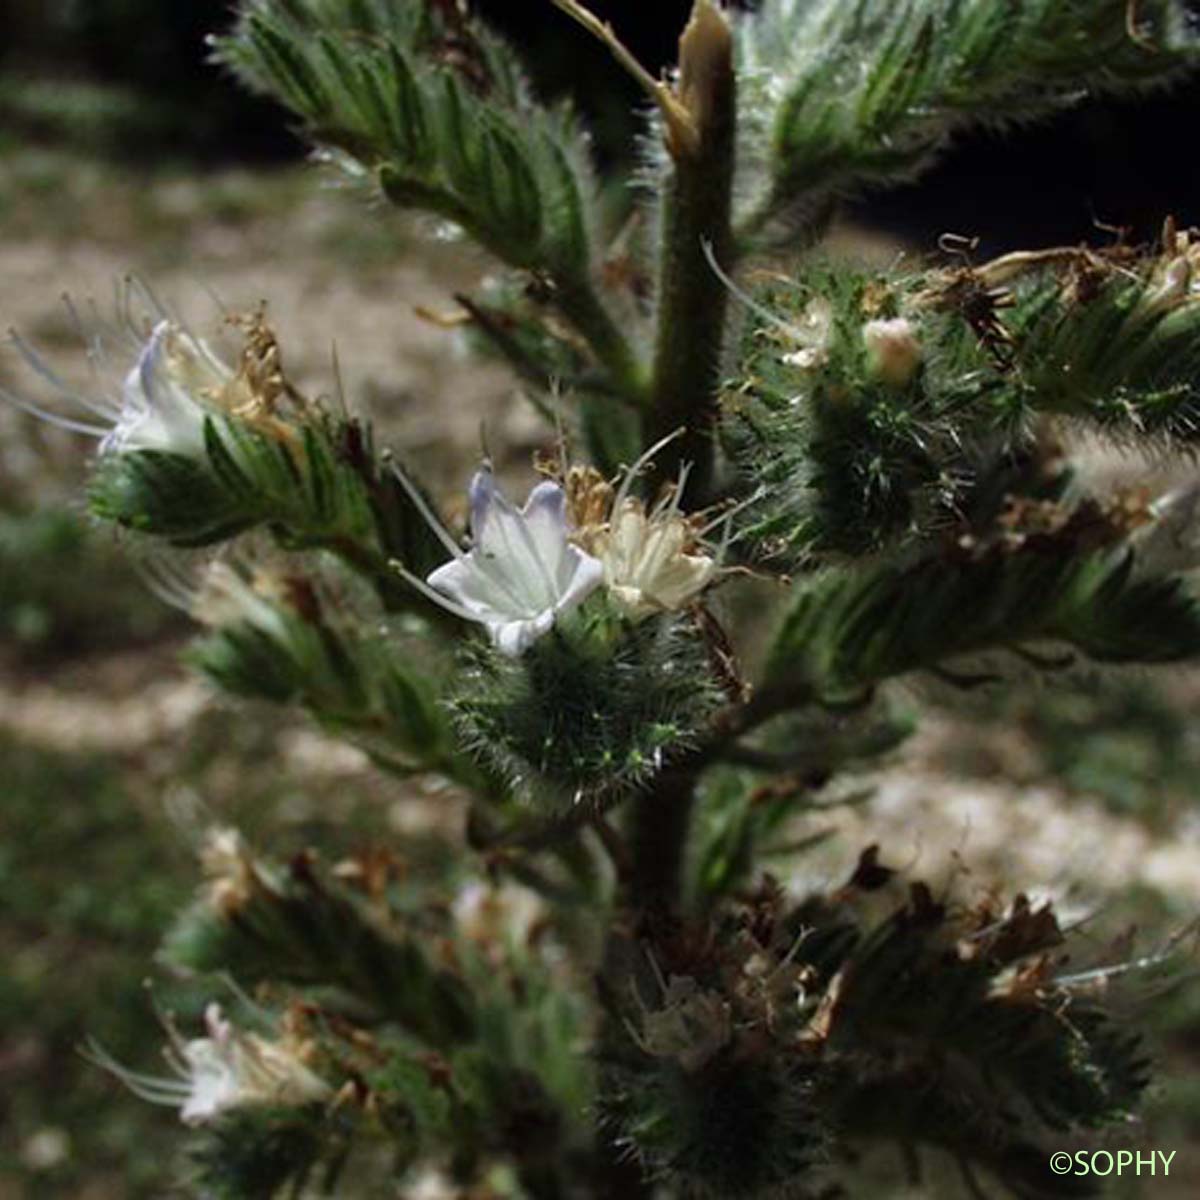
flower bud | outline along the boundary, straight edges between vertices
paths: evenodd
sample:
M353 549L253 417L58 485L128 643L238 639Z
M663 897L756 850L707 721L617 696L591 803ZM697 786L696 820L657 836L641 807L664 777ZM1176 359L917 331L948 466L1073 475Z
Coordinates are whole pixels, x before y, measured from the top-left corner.
M888 385L899 388L910 383L921 364L922 350L912 323L907 318L874 319L864 324L862 332L870 370L873 375Z

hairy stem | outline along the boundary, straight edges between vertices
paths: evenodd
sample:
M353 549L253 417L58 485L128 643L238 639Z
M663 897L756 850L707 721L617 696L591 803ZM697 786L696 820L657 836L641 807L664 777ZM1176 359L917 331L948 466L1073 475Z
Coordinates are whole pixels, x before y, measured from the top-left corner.
M657 482L677 477L684 463L690 463L689 495L703 499L711 488L727 295L724 285L709 265L705 247L710 246L718 262L729 262L732 246L731 211L735 156L736 94L732 37L724 17L710 0L696 0L690 20L680 40L679 81L665 116L665 139L674 166L664 195L652 404L644 419L643 435L646 446L682 430L659 454L654 466ZM647 793L636 799L630 827L629 896L635 908L648 915L668 914L680 906L685 853L701 762L698 758L666 770Z
M689 139L667 139L674 163L663 202L656 338L651 411L646 416L644 441L648 446L677 429L685 431L660 454L656 465L658 481L674 478L684 462L692 464L689 488L694 497L703 499L710 490L714 457L713 437L718 409L721 358L727 313L727 292L706 259L705 244L710 244L719 264L732 261L731 209L735 155L735 82L729 26L707 0L698 0L691 21L680 42L680 96L692 121Z
M670 769L658 777L653 788L639 798L631 815L630 839L632 850L628 879L630 900L635 910L652 917L667 915L677 909L681 898L683 869L699 771L691 764Z

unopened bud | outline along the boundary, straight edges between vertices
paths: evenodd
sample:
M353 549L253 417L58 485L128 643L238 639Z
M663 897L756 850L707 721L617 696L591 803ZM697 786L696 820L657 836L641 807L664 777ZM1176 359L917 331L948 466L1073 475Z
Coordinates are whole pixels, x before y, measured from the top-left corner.
M905 318L872 320L864 325L862 333L872 374L893 387L905 387L914 377L920 365L922 356L921 346L911 322Z
M729 91L733 74L732 60L733 52L732 36L728 22L718 7L709 0L696 0L690 19L680 39L678 96L690 119L696 135L702 136L716 118L721 105L721 96Z

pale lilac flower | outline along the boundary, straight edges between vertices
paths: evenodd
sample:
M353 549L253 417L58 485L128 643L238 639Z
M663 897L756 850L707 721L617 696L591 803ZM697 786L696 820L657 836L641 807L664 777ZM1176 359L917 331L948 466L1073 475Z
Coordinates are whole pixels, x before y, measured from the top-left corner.
M559 485L545 481L535 486L521 510L510 503L497 487L489 466L476 472L469 489L472 543L469 553L462 551L433 515L415 488L400 474L399 479L454 558L421 581L398 564L394 564L407 581L445 609L465 619L484 625L498 651L511 657L520 656L532 643L551 629L558 618L581 603L604 580L602 563L570 542L565 493Z
M210 1004L205 1013L206 1037L185 1041L168 1025L171 1040L166 1058L177 1078L151 1076L122 1067L100 1049L93 1047L90 1055L100 1065L109 1070L144 1100L179 1108L182 1122L198 1126L240 1107L266 1104L300 1106L325 1100L332 1096L332 1088L305 1064L307 1046L292 1036L271 1040L239 1030L222 1017L219 1005Z
M85 318L68 300L68 309L86 346L91 383L82 389L65 382L17 332L10 333L10 342L31 369L53 390L54 400L48 405L17 394L0 393L9 403L60 427L99 439L101 455L146 451L168 452L203 461L206 457L205 424L208 417L235 417L258 432L290 445L296 434L276 414L277 402L290 390L280 371L277 344L261 313L229 320L244 332L246 341L237 371L224 362L204 340L195 336L169 314L147 290L131 283L120 297L117 323L105 323L92 309ZM154 310L146 321L133 315L133 303L140 298Z
M11 333L11 343L30 368L53 390L54 398L50 407L18 395L4 394L12 404L61 427L98 438L102 454L145 450L166 451L192 457L204 457L204 417L221 412L220 400L235 373L200 339L193 336L158 308L149 335L139 332L126 295L118 325L107 325L92 313L89 329L74 306L68 306L87 348L91 383L82 389L65 382L19 334ZM119 353L124 359L124 365L114 360Z
M113 429L101 441L101 452L121 453L146 450L164 451L202 460L205 456L204 427L206 416L220 413L215 403L234 373L216 357L203 341L195 338L165 319L156 325L123 384L120 407L115 416Z

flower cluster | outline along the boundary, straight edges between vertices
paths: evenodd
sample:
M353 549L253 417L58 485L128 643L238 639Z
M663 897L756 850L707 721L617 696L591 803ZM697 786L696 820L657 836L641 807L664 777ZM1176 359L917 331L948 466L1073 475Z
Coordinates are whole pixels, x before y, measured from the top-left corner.
M632 620L681 609L697 597L718 575L718 558L703 549L703 538L712 526L682 513L678 504L687 473L651 507L630 494L640 471L664 443L660 442L628 469L617 491L593 469L575 467L564 472L562 482L547 480L537 485L519 510L501 493L487 464L475 474L469 489L471 550L463 551L432 513L416 489L402 479L411 496L453 557L422 581L396 563L397 570L414 586L435 602L464 619L484 625L499 652L516 658L556 623L602 585L620 610Z

